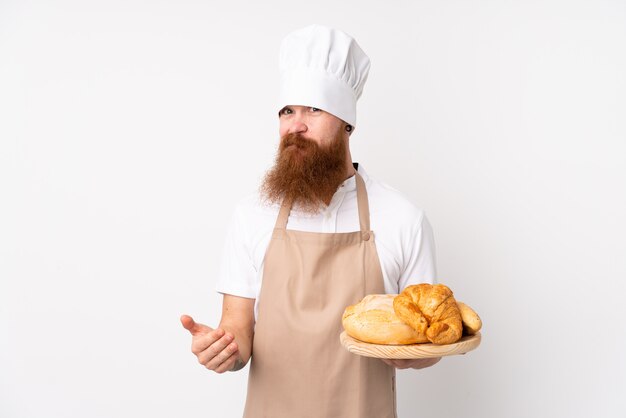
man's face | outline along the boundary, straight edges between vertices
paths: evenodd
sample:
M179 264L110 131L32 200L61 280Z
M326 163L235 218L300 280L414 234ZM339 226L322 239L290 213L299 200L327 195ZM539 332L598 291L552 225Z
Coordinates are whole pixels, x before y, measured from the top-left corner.
M280 111L280 127L281 141L274 167L267 173L262 186L263 193L269 201L278 202L287 199L299 204L303 210L315 212L324 204L329 202L340 183L346 178L348 157L347 142L347 134L343 127L343 121L330 114L315 108L300 106L288 106Z
M342 120L331 114L322 110L313 107L301 106L285 106L279 113L279 119L280 123L279 132L281 139L288 134L299 133L303 138L315 141L322 147L329 146L329 142L336 137L338 132L346 132L342 130L343 124Z

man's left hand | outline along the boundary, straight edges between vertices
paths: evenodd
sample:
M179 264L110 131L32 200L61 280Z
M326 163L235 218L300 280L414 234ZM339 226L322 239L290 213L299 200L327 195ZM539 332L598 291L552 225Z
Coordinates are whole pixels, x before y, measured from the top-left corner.
M437 358L411 359L381 359L388 365L394 367L398 369L408 369L406 368L420 369L430 367L432 366L441 360L441 356Z

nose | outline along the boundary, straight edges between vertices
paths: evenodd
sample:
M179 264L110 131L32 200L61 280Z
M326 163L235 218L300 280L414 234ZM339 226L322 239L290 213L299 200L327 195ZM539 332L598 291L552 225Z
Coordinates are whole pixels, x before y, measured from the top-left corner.
M288 133L305 133L308 129L305 118L301 116L296 114L292 119L290 124L288 128Z

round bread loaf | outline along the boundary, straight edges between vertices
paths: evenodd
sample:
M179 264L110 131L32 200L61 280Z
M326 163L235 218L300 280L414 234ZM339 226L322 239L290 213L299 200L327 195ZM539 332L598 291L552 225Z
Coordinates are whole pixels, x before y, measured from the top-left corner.
M393 301L397 294L375 294L366 296L358 304L349 306L345 309L342 319L343 327L348 335L361 341L374 344L399 345L428 342L426 335L418 332L398 318L394 312Z

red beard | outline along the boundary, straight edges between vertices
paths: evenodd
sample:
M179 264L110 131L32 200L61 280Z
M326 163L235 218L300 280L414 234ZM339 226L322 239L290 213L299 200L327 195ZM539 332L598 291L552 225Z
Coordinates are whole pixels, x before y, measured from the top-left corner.
M261 187L261 192L265 199L272 203L279 203L285 200L291 200L298 209L310 213L317 213L323 206L328 204L339 186L346 178L346 149L340 130L328 146L320 146L317 142L306 139L299 134L286 134L281 140L274 167L267 172Z

